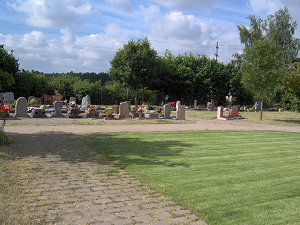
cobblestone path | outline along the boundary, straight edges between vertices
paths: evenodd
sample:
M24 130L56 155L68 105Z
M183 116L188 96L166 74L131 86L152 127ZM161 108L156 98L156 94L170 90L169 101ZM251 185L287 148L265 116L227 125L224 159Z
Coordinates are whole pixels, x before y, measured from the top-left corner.
M20 180L27 181L24 190L29 200L30 208L31 220L33 224L127 224L150 224L154 225L175 224L207 224L198 218L189 211L184 209L166 197L150 188L122 170L114 166L107 161L84 144L76 135L56 132L44 132L46 133L24 134L10 134L15 141L10 148L12 153L17 157L20 174Z

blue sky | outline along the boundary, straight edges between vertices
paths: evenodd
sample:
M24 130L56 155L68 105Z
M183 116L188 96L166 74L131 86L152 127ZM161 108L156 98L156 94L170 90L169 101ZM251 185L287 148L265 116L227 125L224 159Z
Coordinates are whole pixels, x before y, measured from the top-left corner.
M300 0L167 0L50 0L1 0L0 5L0 44L4 44L6 50L14 50L14 56L19 60L20 68L48 73L53 72L107 72L110 66L109 62L113 57L115 52L131 39L143 38L147 36L152 46L160 55L164 55L167 48L175 55L192 52L194 54L204 54L212 58L215 57L216 46L219 42L219 60L226 63L233 59L232 55L236 52L241 52L243 47L240 43L237 25L250 25L247 16L253 15L265 18L277 10L286 6L295 20L300 21ZM300 27L294 36L300 38Z

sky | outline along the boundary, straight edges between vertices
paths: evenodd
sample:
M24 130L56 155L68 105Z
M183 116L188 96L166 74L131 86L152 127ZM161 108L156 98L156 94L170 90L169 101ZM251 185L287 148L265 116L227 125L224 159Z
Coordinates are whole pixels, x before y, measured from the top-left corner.
M237 25L249 26L248 15L254 15L263 18L286 6L294 19L300 22L300 0L294 0L150 0L0 0L0 45L4 44L5 50L13 50L13 54L19 61L20 69L35 70L46 73L87 72L109 72L110 62L116 52L132 39L136 40L148 37L152 47L157 51L159 56L163 56L167 48L174 55L189 53L205 55L211 58L215 58L217 42L219 47L218 52L218 60L226 64L233 59L232 55L236 52L242 52L243 46L240 42ZM296 31L294 37L300 38L300 27Z

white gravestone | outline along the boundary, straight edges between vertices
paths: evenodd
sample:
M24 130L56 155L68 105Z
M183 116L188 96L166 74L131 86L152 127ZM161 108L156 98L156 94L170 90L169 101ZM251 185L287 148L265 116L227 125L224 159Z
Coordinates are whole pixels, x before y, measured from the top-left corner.
M21 97L17 99L15 109L15 117L29 117L27 113L27 102L26 98L22 97Z

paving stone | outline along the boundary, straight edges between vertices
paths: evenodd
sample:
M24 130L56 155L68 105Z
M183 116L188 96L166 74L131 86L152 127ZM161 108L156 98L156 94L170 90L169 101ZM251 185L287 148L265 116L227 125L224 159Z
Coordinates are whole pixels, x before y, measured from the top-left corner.
M84 218L77 219L75 220L75 224L84 224L93 222L97 221L92 217L82 217Z
M102 210L106 208L106 206L104 205L93 205L88 207L90 208L88 209L93 210Z
M87 211L81 212L84 216L92 216L102 214L99 210L91 210Z
M109 203L108 206L110 207L114 207L115 208L125 206L125 204L121 202L117 202L119 203Z
M129 211L127 212L123 212L116 214L117 216L122 217L127 217L136 216L136 213L133 211Z
M158 204L162 206L169 205L173 205L176 203L173 201L163 201L165 202L161 202Z
M127 197L119 197L117 198L112 199L117 202L122 201L126 201L130 199Z
M178 217L180 218L175 218L171 219L172 223L176 223L174 224L178 223L182 223L187 221L187 218L183 217Z
M73 204L60 204L56 206L59 208L69 208L75 205Z
M117 218L118 217L114 214L106 214L108 215L104 215L96 216L95 219L99 221L107 221L108 220L109 221Z
M121 210L126 211L130 211L130 210L134 211L139 209L139 207L137 206L126 206L121 208L123 209Z
M136 200L132 201L126 201L125 203L129 205L139 205L143 203L143 201L139 200Z
M111 222L115 225L120 225L129 224L133 224L133 221L130 219L120 219L118 220L112 220Z
M110 209L106 209L102 211L105 213L114 213L119 212L122 210L119 208L114 208Z
M159 206L157 204L151 203L152 204L146 204L140 206L143 208L156 208Z
M152 220L152 217L150 216L140 216L132 218L136 221L144 222L142 221L148 221Z
M168 217L172 217L171 216L169 213L163 212L165 213L157 214L153 215L155 216L155 218L159 219L163 219Z
M170 223L166 221L153 221L155 222L150 222L150 225L169 225Z
M177 211L173 211L174 214L179 215L184 214L188 214L191 212L188 210L181 210Z
M64 214L63 213L62 218L74 218L79 217L82 215L78 213L70 213L68 214Z
M97 200L92 201L98 204L104 204L112 201L109 199L100 199L98 200Z
M138 210L136 211L140 214L154 214L155 212L155 210Z
M66 221L62 221L55 224L58 225L72 225L76 223L73 223L73 222L69 220L64 220Z
M81 202L76 202L75 205L78 206L83 206L83 205L87 206L92 204L92 202L90 201L85 201Z

